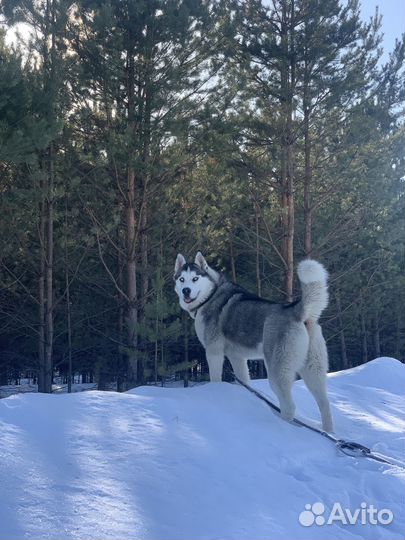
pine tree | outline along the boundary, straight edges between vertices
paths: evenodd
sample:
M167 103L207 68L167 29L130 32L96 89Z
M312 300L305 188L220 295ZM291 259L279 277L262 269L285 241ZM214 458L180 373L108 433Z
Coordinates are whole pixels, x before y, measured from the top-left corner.
M196 99L208 75L204 70L210 45L207 32L208 11L202 2L186 2L174 3L158 1L143 3L128 1L119 3L91 2L80 2L75 12L76 21L74 32L75 51L81 61L82 74L87 80L88 95L95 105L86 111L100 127L96 144L107 157L107 173L116 196L117 219L124 232L125 245L118 248L124 252L126 275L122 289L114 278L115 285L126 305L125 321L127 337L127 353L129 364L129 379L135 384L140 377L138 373L138 339L137 335L138 319L145 307L149 289L148 266L148 233L153 224L150 211L151 201L162 175L161 157L178 133L179 128L187 125L194 112ZM88 40L83 40L84 35L90 36ZM170 168L179 166L175 162ZM114 273L107 270L112 278Z
M3 6L4 14L9 23L27 22L35 28L37 38L31 42L30 52L40 63L40 80L39 87L42 93L40 110L41 119L51 134L47 147L36 155L37 178L40 195L39 208L38 239L39 248L38 295L39 337L38 343L39 369L38 387L40 392L52 392L54 329L54 302L55 298L54 261L55 240L54 236L55 214L55 199L57 168L57 151L56 140L60 133L63 120L63 109L66 104L62 91L64 70L63 57L66 51L64 38L69 10L71 3L66 1L48 0L44 4L40 2L22 2L4 1Z

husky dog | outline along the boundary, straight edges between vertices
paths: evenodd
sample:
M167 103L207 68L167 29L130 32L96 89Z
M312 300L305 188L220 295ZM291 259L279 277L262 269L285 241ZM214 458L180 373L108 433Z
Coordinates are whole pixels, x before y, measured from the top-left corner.
M291 392L297 373L302 377L317 403L321 414L323 430L333 432L333 427L326 387L326 375L328 368L328 359L326 346L318 320L328 301L327 282L327 272L321 264L313 260L305 260L300 263L297 270L302 290L302 300L285 305L271 302L246 291L209 266L202 254L198 252L193 263L188 262L180 253L175 262L175 290L179 298L180 305L195 321L196 333L206 352L211 382L221 382L225 356L230 360L236 377L246 383L250 381L247 360L264 359L270 384L278 398L282 417L291 422L296 411Z

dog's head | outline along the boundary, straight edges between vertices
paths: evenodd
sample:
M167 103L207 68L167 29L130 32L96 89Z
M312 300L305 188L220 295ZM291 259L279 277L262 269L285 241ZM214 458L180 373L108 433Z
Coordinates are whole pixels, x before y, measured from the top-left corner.
M198 308L213 292L218 281L219 274L214 269L210 268L202 254L198 252L195 258L195 261L191 263L187 262L183 255L178 254L176 259L174 275L175 285L175 290L179 298L180 307L189 312Z

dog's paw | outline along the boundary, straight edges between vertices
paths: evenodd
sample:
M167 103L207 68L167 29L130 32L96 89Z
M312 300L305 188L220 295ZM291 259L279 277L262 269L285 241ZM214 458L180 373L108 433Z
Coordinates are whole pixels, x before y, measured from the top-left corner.
M332 422L324 422L322 425L322 430L328 433L334 433L334 428Z
M294 419L295 410L281 410L280 412L282 419L290 423L291 423L295 420Z

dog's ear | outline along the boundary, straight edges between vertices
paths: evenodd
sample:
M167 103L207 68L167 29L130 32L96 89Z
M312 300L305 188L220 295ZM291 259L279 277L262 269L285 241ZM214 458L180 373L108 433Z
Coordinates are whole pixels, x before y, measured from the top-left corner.
M176 259L174 272L175 274L179 271L180 271L182 267L186 264L186 260L184 256L183 255L179 253Z
M195 264L200 267L203 271L207 272L209 268L208 264L200 251L198 251L195 257Z
M218 284L219 283L220 275L217 271L211 268L206 261L204 257L200 251L198 251L195 258L195 264L200 267L203 271L207 273L210 278L213 282Z

